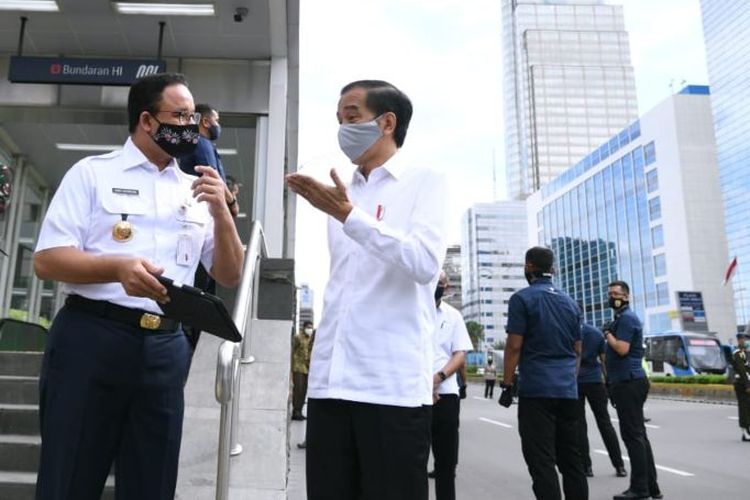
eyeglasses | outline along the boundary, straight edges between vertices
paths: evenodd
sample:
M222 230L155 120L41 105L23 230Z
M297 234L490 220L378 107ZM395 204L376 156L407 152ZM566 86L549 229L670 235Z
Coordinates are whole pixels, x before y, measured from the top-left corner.
M201 118L201 113L196 112L182 111L164 110L160 110L155 113L170 113L172 117L178 120L181 125L188 124L194 124L198 123Z

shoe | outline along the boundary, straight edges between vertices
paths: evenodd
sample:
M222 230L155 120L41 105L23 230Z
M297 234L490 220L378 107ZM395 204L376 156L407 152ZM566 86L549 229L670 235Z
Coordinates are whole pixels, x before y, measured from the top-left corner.
M300 449L305 449L306 447L306 440L302 442L297 444L297 447Z
M616 476L619 477L627 477L628 474L624 466L619 466L621 467L616 467Z
M291 420L297 421L301 421L306 420L306 416L305 418L302 414L293 414L291 418Z
M750 437L745 433L743 433L742 436L742 441L745 442L746 442L750 441Z
M428 478L434 479L436 477L435 472L434 470L428 472Z
M651 421L651 418L644 417L644 423L647 423Z
M663 498L663 494L658 489L656 490L651 492L650 495L652 499L661 499Z
M584 471L585 476L591 478L589 477L594 477L594 475L591 467L586 467Z
M643 495L635 493L628 489L622 493L618 495L614 495L613 500L645 500L651 497L648 495Z

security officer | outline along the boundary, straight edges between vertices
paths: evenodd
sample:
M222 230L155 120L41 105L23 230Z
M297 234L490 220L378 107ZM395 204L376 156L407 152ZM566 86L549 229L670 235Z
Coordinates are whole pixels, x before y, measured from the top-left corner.
M650 384L642 367L643 347L642 325L635 313L629 307L629 285L623 281L614 281L608 285L609 304L615 313L615 319L603 328L607 345L606 358L606 368L610 386L610 396L617 411L622 439L627 449L631 464L630 488L621 494L613 496L615 500L650 498L663 498L658 485L652 449L646 431L643 409L649 390Z
M601 331L591 325L584 323L581 328L582 332L582 350L580 368L578 376L579 416L579 435L586 477L593 477L592 465L587 434L587 427L585 405L587 400L596 419L596 423L603 440L612 464L618 477L626 477L627 473L625 469L617 435L612 425L607 407L608 399L603 377L602 366L604 362L605 348L606 344Z
M509 381L513 380L516 367L519 367L518 408L519 431L524 458L533 481L533 490L537 499L561 499L561 494L556 465L562 475L565 498L571 500L586 500L589 494L577 436L578 398L576 377L577 365L581 350L581 315L577 303L551 283L554 258L553 252L547 247L533 247L526 252L524 273L530 286L512 294L508 307L507 338L505 349L501 404L508 407L511 402L505 399L510 393Z
M182 74L158 74L139 79L130 89L128 100L129 137L121 150L79 161L65 175L45 216L34 258L35 272L40 279L61 281L68 297L50 329L40 379L41 456L35 497L39 500L99 500L112 463L116 461L116 495L119 500L161 500L174 497L184 406L183 388L188 358L188 344L177 319L163 316L159 305L169 301L166 288L155 277L160 275L191 284L199 260L224 286L235 286L240 280L243 250L224 196L225 185L211 167L198 167L200 178L181 173L174 158L190 151L196 145L198 133L193 99Z
M737 333L737 347L732 356L732 366L734 370L734 387L738 403L739 421L739 425L742 430L742 441L750 441L750 360L747 353L750 348L750 324L744 333Z

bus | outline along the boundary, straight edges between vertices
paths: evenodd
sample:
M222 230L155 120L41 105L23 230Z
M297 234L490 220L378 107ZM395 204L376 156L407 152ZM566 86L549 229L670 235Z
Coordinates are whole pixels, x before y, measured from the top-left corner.
M727 362L720 342L714 334L705 334L677 331L647 334L644 337L645 348L644 357L649 364L653 375L663 375L686 376L700 374L725 374L727 369Z

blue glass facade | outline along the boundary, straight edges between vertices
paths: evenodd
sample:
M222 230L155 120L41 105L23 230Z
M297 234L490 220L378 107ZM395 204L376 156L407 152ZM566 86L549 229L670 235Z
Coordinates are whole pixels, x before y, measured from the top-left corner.
M542 194L543 204L540 214L540 241L554 250L556 258L556 280L583 308L585 321L597 326L611 319L612 314L607 302L607 284L614 280L624 280L630 284L633 299L632 306L641 318L645 318L646 308L656 306L659 299L668 295L667 283L660 284L658 297L655 279L655 266L663 266L663 256L654 261L654 246L652 242L652 221L659 203L647 188L646 176L658 179L656 164L656 146L653 141L645 146L627 147L632 140L641 134L637 121L549 184ZM592 168L595 173L584 180L576 181Z
M717 157L725 206L725 218L729 258L738 257L738 268L733 280L737 325L745 325L750 319L750 225L747 218L750 213L750 122L750 100L748 96L748 81L750 77L750 32L747 28L750 24L750 3L745 0L701 0L709 79L716 137Z

